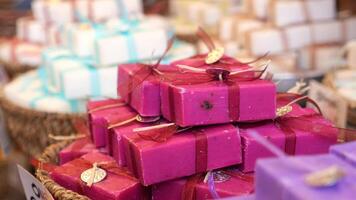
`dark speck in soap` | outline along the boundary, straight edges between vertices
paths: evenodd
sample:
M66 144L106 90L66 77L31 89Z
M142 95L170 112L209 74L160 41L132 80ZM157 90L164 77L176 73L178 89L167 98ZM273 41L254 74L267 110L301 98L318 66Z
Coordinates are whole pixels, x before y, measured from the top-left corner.
M213 104L212 104L208 101L206 100L201 103L201 108L202 108L206 110L211 110L213 108Z

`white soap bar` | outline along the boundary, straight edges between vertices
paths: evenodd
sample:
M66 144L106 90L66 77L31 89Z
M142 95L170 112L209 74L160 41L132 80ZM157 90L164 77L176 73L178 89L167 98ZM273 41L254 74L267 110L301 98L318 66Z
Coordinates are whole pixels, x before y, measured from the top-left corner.
M144 59L151 59L160 56L165 50L169 35L170 27L167 22L161 17L153 16L155 17L146 17L130 27L122 21L116 20L111 21L99 27L93 27L87 24L75 25L69 25L65 27L64 36L63 38L66 38L66 46L72 50L74 54L80 57L94 57L94 65L98 67L107 66L130 62L135 62Z
M309 70L321 70L326 71L331 69L334 68L340 67L344 65L344 63L341 58L340 55L341 46L339 45L316 45L308 47L302 49L298 51L298 66L300 69Z
M330 20L335 19L337 15L336 6L336 0L314 0L310 1L298 0L291 0L287 1L283 0L276 0L272 2L271 10L272 16L271 14L271 19L274 24L279 27L295 24L310 22L314 22Z
M142 2L139 0L84 0L62 1L35 0L32 4L32 10L36 19L43 23L62 24L60 25L66 24L69 22L74 22L78 21L87 20L95 22L101 22L106 21L113 18L122 17L127 17L131 19L136 18L142 17L143 13Z
M41 51L43 47L39 45L26 42L24 42L14 39L9 39L11 40L6 40L0 41L0 59L8 63L12 63L26 65L36 67L40 65L41 59Z
M262 55L268 52L271 54L278 54L290 50L300 49L314 44L337 43L341 43L349 40L356 39L356 17L351 17L351 18L340 20L336 20L321 22L310 24L295 25L282 28L268 27L254 30L247 32L246 47L250 54L257 56Z

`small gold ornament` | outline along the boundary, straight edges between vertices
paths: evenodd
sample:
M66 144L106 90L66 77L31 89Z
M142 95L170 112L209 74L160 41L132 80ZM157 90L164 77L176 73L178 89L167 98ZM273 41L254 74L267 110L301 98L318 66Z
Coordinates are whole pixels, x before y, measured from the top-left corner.
M216 48L209 52L205 60L205 63L208 64L212 64L218 61L223 57L224 53L224 48L220 47Z
M334 185L338 183L344 176L345 178L345 173L340 167L336 166L332 166L323 170L308 174L305 178L305 182L309 185L313 187L329 187Z
M104 180L107 175L106 171L105 170L98 167L97 164L98 163L94 163L92 168L88 169L83 172L82 173L80 179L87 184L87 186L91 187L94 183L97 183L103 180Z
M285 105L287 106L283 106L279 108L277 108L276 115L279 117L283 116L292 111L292 109L293 109L291 105Z

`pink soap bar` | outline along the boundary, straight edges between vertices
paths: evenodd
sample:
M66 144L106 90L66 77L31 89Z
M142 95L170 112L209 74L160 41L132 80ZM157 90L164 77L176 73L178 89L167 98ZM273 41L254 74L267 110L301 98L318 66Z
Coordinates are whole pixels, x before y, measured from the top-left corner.
M195 173L229 166L241 163L241 157L240 134L233 125L227 124L225 125L213 126L198 128L175 134L165 142L156 142L142 138L137 134L127 135L123 135L126 156L128 168L139 178L142 184L146 186L164 181L195 174Z
M92 199L101 200L140 200L144 198L148 198L150 195L142 185L128 172L123 169L116 166L115 161L110 157L96 152L87 154L78 159L69 162L54 169L51 175L52 179L62 186L76 192L87 196ZM94 184L90 187L85 184L80 178L82 172L92 167L93 162L97 162L102 169L106 170L107 174L106 178L100 182Z
M323 135L321 135L305 130L302 126L300 130L292 127L290 131L287 126L285 130L278 122L270 121L265 121L263 122L259 122L252 124L239 125L240 130L241 130L243 162L240 169L245 172L250 172L254 171L256 160L262 158L272 157L275 155L268 150L254 139L249 133L251 131L255 131L266 138L275 145L289 154L294 155L302 155L326 153L331 145L337 143L337 137L338 133L337 130L332 128L327 131L323 131ZM332 127L332 124L320 115L311 116L316 113L313 109L307 108L302 108L298 105L293 105L293 111L285 115L288 117L302 117L305 115L312 115L305 119L307 122L302 121L302 125L307 127L311 123L315 123L312 128L305 128L310 130L319 128L319 124ZM301 121L297 121L296 123L301 123ZM328 137L323 136L325 133Z
M89 124L93 142L97 148L106 146L107 136L106 131L107 133L107 128L109 123L113 123L120 119L134 116L137 114L129 106L125 106L123 101L119 99L108 99L110 100L92 101L88 102L87 106L88 112L88 116ZM105 108L106 105L109 108Z
M217 81L200 84L184 85L175 85L161 82L161 107L162 115L168 120L174 122L178 125L183 127L199 125L218 124L232 122L242 122L262 120L275 118L276 104L276 87L272 82L264 80L256 80L252 81L238 82L234 85L229 87L227 84Z
M124 135L128 135L137 134L133 132L134 127L135 128L139 128L143 127L152 126L152 123L143 123L135 121L126 125L114 128L108 130L108 133L107 150L111 156L115 159L118 165L123 167L127 165L124 145L123 138Z
M62 165L70 161L80 157L87 153L99 151L99 149L96 149L94 145L91 141L90 138L86 137L87 138L82 138L74 141L73 143L69 145L65 148L60 151L59 156L59 161L60 165Z
M161 111L160 110L160 92L159 79L154 74L150 74L144 64L136 63L138 64L128 64L120 65L118 69L118 95L142 116L160 116ZM166 65L161 65L157 69L162 71L173 70Z
M190 188L188 187L193 187L195 200L200 200L213 199L209 190L208 184L203 182L204 177L200 179L194 184L189 184L189 181L194 181L197 177L192 175L191 177L174 180L161 183L152 186L152 199L157 200L181 200L183 195L187 193ZM221 198L227 197L238 196L246 196L252 193L254 189L253 174L243 175L243 176L247 176L250 178L240 178L241 175L237 176L224 175L219 181L215 180L216 191ZM223 171L218 173L224 173Z

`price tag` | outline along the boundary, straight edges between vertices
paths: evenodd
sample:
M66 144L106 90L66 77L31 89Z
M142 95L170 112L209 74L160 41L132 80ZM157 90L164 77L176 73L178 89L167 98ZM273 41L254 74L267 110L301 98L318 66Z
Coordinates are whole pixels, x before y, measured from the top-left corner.
M316 101L321 109L323 113L324 116L331 121L337 126L343 128L347 127L346 126L347 120L347 111L348 107L347 103L344 99L331 89L326 86L319 83L315 81L311 81L310 84L309 97Z
M26 197L27 200L54 200L54 199L50 193L45 187L42 183L41 183L25 169L19 165L17 165L18 170L19 174L24 190Z

